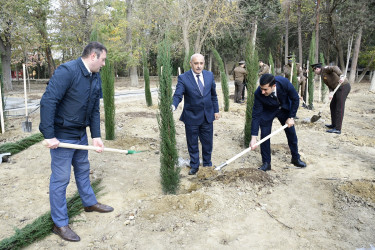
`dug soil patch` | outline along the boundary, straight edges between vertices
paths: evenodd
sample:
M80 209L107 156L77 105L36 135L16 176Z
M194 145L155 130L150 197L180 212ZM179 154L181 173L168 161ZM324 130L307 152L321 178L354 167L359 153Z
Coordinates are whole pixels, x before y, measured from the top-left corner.
M273 185L273 177L263 171L257 169L251 168L243 168L230 171L221 172L216 170L212 167L208 168L200 168L196 178L188 179L194 183L198 183L204 186L210 186L214 183L221 183L225 185L230 185L239 181L265 185L269 186Z

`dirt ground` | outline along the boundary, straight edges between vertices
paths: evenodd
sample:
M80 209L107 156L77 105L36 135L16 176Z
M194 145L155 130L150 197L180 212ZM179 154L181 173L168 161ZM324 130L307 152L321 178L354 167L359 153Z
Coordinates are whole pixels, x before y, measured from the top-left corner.
M272 156L272 170L266 173L256 169L262 164L259 149L250 152L218 172L210 168L201 168L197 176L188 176L188 167L182 167L180 192L176 195L162 195L159 173L159 133L156 117L158 97L154 96L154 106L147 108L143 95L137 96L116 98L116 141L104 141L107 147L148 151L139 154L127 155L105 152L100 154L89 152L92 170L91 179L101 178L104 188L98 201L115 207L115 212L104 214L83 212L72 220L70 226L81 238L80 242L74 243L61 240L57 235L52 234L44 239L31 245L26 249L345 249L368 248L375 244L375 131L375 94L368 91L370 82L353 85L348 98L341 135L326 133L324 123L330 123L328 106L323 112L322 118L314 124L306 122L323 107L323 103L315 103L315 110L299 109L296 126L301 157L309 165L304 169L296 169L290 162L291 158L285 135L283 131L271 138ZM0 164L0 240L12 236L17 228L22 228L49 210L48 190L50 173L50 152L39 143L11 157L9 162ZM229 112L220 111L222 117L214 123L214 138L213 165L219 165L243 150L242 144L245 119L245 105L236 104L231 100ZM1 143L18 140L31 134L22 132L21 125L25 117L7 117L7 133L0 136ZM174 114L177 133L176 137L179 156L188 159L183 123L178 120L182 110L181 104ZM44 85L33 85L29 98L40 98ZM39 115L38 111L31 114L33 133L38 133ZM77 191L73 175L66 196L70 196ZM23 96L21 87L8 96ZM102 130L104 139L104 112L102 107ZM116 89L124 91L122 84L117 82ZM222 108L222 92L218 90L220 103ZM275 120L273 130L280 126Z

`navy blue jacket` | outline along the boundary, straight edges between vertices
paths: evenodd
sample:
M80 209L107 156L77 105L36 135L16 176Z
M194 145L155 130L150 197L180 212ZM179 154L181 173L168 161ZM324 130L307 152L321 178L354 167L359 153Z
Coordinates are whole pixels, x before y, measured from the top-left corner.
M173 96L173 105L177 108L183 97L184 99L184 106L183 111L181 115L180 120L189 125L201 125L205 120L209 123L211 123L215 120L214 113L219 113L218 100L216 90L216 85L214 79L213 73L209 71L203 70L202 72L204 80L204 91L203 96L201 93L194 77L192 70L190 70L178 76L178 81L175 92Z
M101 136L100 129L100 115L99 108L101 92L101 79L99 73L94 73L90 75L81 58L76 60L70 61L59 66L55 71L49 82L40 102L40 123L39 128L45 139L50 139L55 137L59 139L69 139L74 140L82 138L86 133L86 127L89 126L92 138L96 138Z
M276 91L277 97L280 104L274 99L270 96L266 96L262 94L260 87L257 88L254 94L254 103L253 107L252 116L251 135L258 136L259 127L262 120L267 121L273 120L278 109L281 107L284 111L289 112L288 117L293 119L296 115L299 105L299 97L297 92L293 86L288 79L280 76L275 76Z

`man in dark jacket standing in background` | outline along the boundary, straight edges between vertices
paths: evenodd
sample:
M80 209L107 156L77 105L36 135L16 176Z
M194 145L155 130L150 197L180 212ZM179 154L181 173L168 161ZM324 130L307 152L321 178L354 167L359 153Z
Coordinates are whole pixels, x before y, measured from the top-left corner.
M250 147L255 150L259 128L261 129L261 139L271 134L273 120L276 116L282 125L287 124L288 126L285 130L289 147L291 151L292 157L291 163L297 167L303 168L307 166L300 158L298 151L298 141L294 125L294 119L299 106L299 97L293 85L286 78L279 76L274 77L272 74L264 74L260 79L260 85L254 93L254 102L252 115L251 136ZM270 138L261 144L262 166L258 169L265 171L271 170L271 157Z
M40 103L40 124L39 128L43 135L48 148L50 148L51 160L51 173L49 193L50 197L51 215L54 224L53 231L65 240L72 241L79 241L80 237L68 227L69 218L67 210L66 195L66 189L70 180L71 166L73 167L76 183L85 211L109 212L114 211L112 207L97 202L95 194L91 186L89 177L90 167L87 150L82 150L63 148L58 147L60 142L82 145L89 145L85 127L90 127L93 145L100 148L97 152L102 152L104 147L101 137L100 128L100 117L99 108L101 92L101 80L99 71L105 64L107 49L101 44L97 42L91 42L85 48L80 58L63 64L58 67L51 78Z

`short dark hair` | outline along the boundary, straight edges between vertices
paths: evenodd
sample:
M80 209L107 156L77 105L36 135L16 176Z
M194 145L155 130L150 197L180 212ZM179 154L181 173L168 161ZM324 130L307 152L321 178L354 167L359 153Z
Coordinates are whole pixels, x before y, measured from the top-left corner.
M263 74L261 77L259 83L260 81L260 85L265 86L263 85L269 84L269 86L273 86L275 83L275 79L273 75L271 74Z
M105 46L98 42L90 42L84 49L82 53L82 58L87 58L91 53L95 52L95 53L97 56L98 59L103 51L107 52L107 50Z

